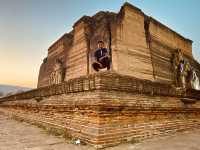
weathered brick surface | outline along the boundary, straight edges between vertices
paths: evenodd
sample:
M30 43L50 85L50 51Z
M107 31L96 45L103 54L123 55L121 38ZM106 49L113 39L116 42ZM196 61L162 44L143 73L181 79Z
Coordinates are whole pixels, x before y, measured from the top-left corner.
M71 80L62 84L43 88L8 97L1 99L0 111L10 115L16 116L30 122L37 124L41 124L50 128L56 128L62 131L65 136L73 138L79 138L83 141L96 147L105 147L121 143L127 141L135 141L145 139L153 136L167 134L200 127L200 101L197 100L200 93L196 91L196 97L176 91L168 84L155 83L147 80L143 80L110 72L99 73ZM184 103L181 99L186 97L195 101L192 103Z
M105 12L99 12L92 17L84 16L74 24L73 29L70 33L65 34L48 49L48 55L41 66L38 81L38 89L6 97L0 99L0 111L17 118L42 126L55 129L69 137L74 138L78 138L87 143L95 146L99 148L117 144L127 141L137 141L157 135L172 133L196 127L200 127L200 91L190 90L185 91L181 89L177 90L173 85L174 81L174 75L172 67L172 56L177 49L181 49L185 58L195 69L197 76L200 76L200 65L192 58L192 41L185 38L154 19L146 15L139 9L125 2L119 13ZM97 40L103 40L106 46L110 51L112 61L111 70L106 72L95 73L92 68L93 56L94 51L97 47ZM54 74L57 82L51 82L51 73L60 69L61 66L65 69L65 74L60 85L60 75ZM62 61L60 68L56 65L56 61Z
M146 15L139 9L128 3L125 3L118 13L108 12L99 12L93 16L84 16L77 21L73 26L73 30L69 33L65 34L48 49L48 55L46 61L41 65L38 83L38 87L48 86L51 74L55 65L55 60L59 59L63 60L65 69L66 67L64 81L86 75L92 74L95 72L92 67L92 64L94 60L94 52L97 48L97 42L102 39L105 43L105 47L110 51L112 61L111 66L111 70L121 74L163 83L174 83L174 75L172 62L173 56L177 49L181 50L185 58L193 67L200 78L200 64L193 59L192 52L192 41L182 36L153 18Z

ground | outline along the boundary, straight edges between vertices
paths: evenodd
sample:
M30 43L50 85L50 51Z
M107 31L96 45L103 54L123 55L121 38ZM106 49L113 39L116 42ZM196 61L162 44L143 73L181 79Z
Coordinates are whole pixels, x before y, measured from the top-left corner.
M65 140L61 137L50 135L42 129L24 122L20 122L13 120L10 118L1 114L0 115L0 150L94 150L94 148L89 146L72 144L72 141ZM122 144L118 146L105 149L107 150L164 150L200 150L200 129L196 129L185 132L176 134L169 136L157 137L140 143L132 144Z

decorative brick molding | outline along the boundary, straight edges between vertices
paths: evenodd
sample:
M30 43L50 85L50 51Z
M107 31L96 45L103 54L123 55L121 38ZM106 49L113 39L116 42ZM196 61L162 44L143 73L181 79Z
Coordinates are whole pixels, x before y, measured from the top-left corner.
M103 73L98 73L69 80L69 81L58 84L53 85L36 89L29 91L13 95L2 98L0 98L0 101L16 100L25 99L48 97L50 96L63 94L80 92L96 90L111 90L129 92L140 94L144 94L154 96L166 96L185 97L197 99L200 99L200 92L195 90L187 90L187 93L183 90L177 90L172 86L170 84L166 84L157 82L154 82L147 80L138 79L134 77L123 75L118 74L113 72L101 72Z

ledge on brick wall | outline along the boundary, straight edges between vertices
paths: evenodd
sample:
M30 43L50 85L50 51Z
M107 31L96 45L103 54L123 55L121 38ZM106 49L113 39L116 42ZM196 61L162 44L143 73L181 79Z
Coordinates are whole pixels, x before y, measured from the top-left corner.
M195 99L200 100L200 91L199 90L189 89L186 91L186 97L193 99Z
M197 100L196 99L186 98L181 98L181 101L186 104L192 104L196 103Z
M80 92L98 90L103 90L112 91L110 90L118 91L134 93L139 94L143 94L153 96L168 96L184 98L196 99L200 99L200 91L192 90L188 90L185 92L181 91L181 92L176 90L172 85L168 84L161 83L149 81L150 80L144 80L129 76L125 75L118 74L114 72L108 71L106 71L85 76L81 76L81 77L69 80L60 84L44 87L25 92L18 94L13 95L6 97L0 98L0 102L16 100L29 99L33 98L39 101L44 97L49 97L49 96Z

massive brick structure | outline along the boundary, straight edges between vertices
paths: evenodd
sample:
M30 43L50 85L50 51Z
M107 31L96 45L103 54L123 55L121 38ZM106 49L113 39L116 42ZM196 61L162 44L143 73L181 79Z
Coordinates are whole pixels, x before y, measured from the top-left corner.
M76 22L73 27L73 31L65 34L48 49L48 55L44 62L41 65L38 83L38 87L48 86L51 74L54 70L54 66L56 63L56 59L60 59L63 61L65 69L65 77L63 80L67 81L67 80L81 76L90 74L94 72L91 66L93 52L97 47L97 41L102 40L106 43L106 47L111 50L112 62L112 70L121 74L128 75L143 79L147 79L152 81L167 82L173 83L174 77L172 66L173 55L177 49L181 49L182 52L187 60L196 68L200 67L200 65L193 59L192 52L192 41L185 38L171 29L157 21L153 18L146 15L139 9L125 2L119 13L104 12L100 12L91 17L85 16ZM200 72L197 68L198 76Z
M90 144L98 148L106 147L127 141L135 141L151 137L157 135L167 134L194 128L195 127L200 127L200 92L190 88L177 88L175 73L173 68L174 56L178 49L183 55L183 59L187 61L195 71L198 77L200 77L200 65L193 59L192 52L192 41L184 37L152 18L146 15L139 9L126 2L122 7L119 13L104 12L100 12L91 17L87 16L83 17L74 24L73 29L70 33L65 34L48 49L48 56L44 60L41 66L38 82L38 88L34 90L11 96L0 99L0 111L11 116L42 126L50 130L51 129L73 139L79 139L83 142ZM93 55L98 40L103 40L110 51L112 60L111 70L97 73L92 69Z

